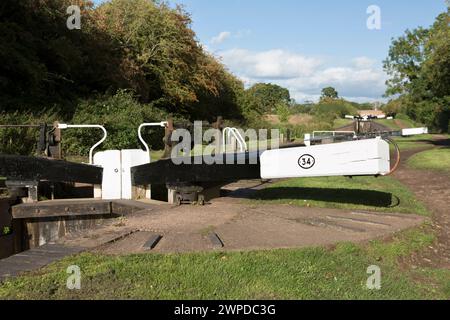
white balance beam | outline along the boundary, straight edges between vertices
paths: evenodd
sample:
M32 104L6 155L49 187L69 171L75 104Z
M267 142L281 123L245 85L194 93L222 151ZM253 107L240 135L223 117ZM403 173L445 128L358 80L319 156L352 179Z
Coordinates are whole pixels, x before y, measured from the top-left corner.
M303 177L349 176L385 175L390 172L390 158L389 143L379 138L364 140L322 145L286 149L270 150L263 152L261 156L261 175L262 179L298 178Z

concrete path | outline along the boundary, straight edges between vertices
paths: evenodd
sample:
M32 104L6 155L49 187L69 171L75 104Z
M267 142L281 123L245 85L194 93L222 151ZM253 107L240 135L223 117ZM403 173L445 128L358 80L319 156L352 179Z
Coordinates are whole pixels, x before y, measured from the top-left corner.
M208 251L218 249L225 250L252 250L282 248L294 248L329 245L348 241L359 242L388 236L395 232L422 224L427 218L408 214L391 214L346 210L311 208L302 208L297 206L283 205L257 205L230 197L214 200L211 204L202 207L192 206L173 207L147 214L143 212L127 218L123 223L128 228L141 230L131 236L98 249L100 253L115 254L138 253L148 252L144 245L148 239L156 234L164 236L151 252L163 253ZM216 234L224 244L223 249L211 240L211 234Z

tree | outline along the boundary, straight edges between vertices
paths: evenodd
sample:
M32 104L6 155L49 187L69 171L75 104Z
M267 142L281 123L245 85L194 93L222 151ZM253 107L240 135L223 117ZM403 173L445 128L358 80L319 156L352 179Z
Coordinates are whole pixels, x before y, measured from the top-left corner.
M289 90L278 85L272 84L263 83L259 83L254 85L245 92L244 104L243 108L246 113L252 112L256 112L258 114L265 114L277 112L276 111L279 104L284 104L288 107L291 101Z
M112 77L121 74L115 67L119 63L115 60L111 40L91 28L93 4L89 1L78 0L83 18L83 26L81 30L71 31L66 26L66 9L72 3L68 0L47 0L43 1L25 0L21 1L3 0L0 4L0 63L0 103L5 110L41 111L43 106L63 101L70 101L75 99L79 96L89 94L93 91L105 91L112 85Z
M235 89L239 91L240 81L229 73L214 57L204 51L191 27L191 18L179 5L174 9L164 2L145 0L113 0L102 5L96 10L98 27L116 40L124 54L121 67L132 89L138 93L142 102L153 102L156 106L164 108L171 112L183 114L191 118L204 117L212 118L219 115L228 116L236 116L239 111Z
M338 99L339 97L338 93L336 89L332 87L327 87L323 89L322 90L322 94L321 98L324 99L328 98L331 99Z
M47 106L55 107L68 119L76 113L77 101L104 94L113 94L121 89L132 90L142 104L150 103L155 107L196 119L213 119L220 115L230 118L241 118L241 110L238 103L244 89L241 81L229 73L219 61L203 49L191 27L191 17L180 7L174 8L162 1L142 0L110 0L96 7L88 0L22 0L1 0L0 5L0 98L1 111L29 110L38 112ZM69 30L66 25L67 15L66 9L72 3L81 7L82 30Z
M422 28L418 28L414 30L407 30L404 35L393 41L389 51L389 57L384 62L384 68L390 77L387 83L388 88L386 94L389 95L402 94L410 92L415 84L417 84L422 65L426 58L425 46L429 38L429 30Z
M404 36L394 40L390 48L388 57L384 62L384 67L390 78L387 82L386 96L400 95L403 109L414 120L424 123L431 127L445 132L449 130L450 104L450 8L445 12L439 15L433 25L427 29L420 27L412 31L407 30Z

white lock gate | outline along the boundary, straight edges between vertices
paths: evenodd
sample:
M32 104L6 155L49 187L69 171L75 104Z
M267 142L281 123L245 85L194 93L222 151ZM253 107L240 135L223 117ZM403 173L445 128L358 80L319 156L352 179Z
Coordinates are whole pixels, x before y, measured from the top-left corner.
M89 156L89 163L98 166L103 167L103 175L102 186L95 186L94 191L95 198L101 198L106 200L133 199L133 188L131 178L131 167L147 164L151 162L150 150L147 144L142 137L142 129L146 127L160 127L165 128L169 122L158 122L156 123L145 123L141 125L138 130L138 138L145 147L145 151L140 149L122 150L110 150L96 153L93 157L94 150L107 139L107 131L102 125L78 125L58 124L58 129L83 128L94 128L101 129L104 133L103 138L99 141L90 149ZM151 198L150 185L146 189L146 198Z
M95 189L95 197L107 200L132 199L133 195L132 192L131 169L132 167L150 163L150 155L145 151L137 149L135 150L112 150L96 153L94 157L94 164L103 167L103 180L101 188L97 187ZM149 197L148 192L146 197Z

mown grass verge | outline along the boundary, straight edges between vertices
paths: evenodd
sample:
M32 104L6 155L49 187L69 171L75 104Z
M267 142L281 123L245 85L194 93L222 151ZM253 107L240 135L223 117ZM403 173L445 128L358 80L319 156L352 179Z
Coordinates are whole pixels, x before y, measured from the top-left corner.
M224 252L162 255L150 254L119 256L110 256L87 254L71 257L47 267L39 272L23 276L9 281L0 286L0 299L443 299L450 298L450 279L448 270L438 270L418 269L413 271L401 269L397 263L398 259L431 244L435 240L425 226L398 234L391 242L374 241L366 245L343 243L332 249L319 248L228 253ZM81 290L69 290L66 286L68 275L65 270L72 265L78 265L81 270ZM381 290L368 290L367 285L368 276L367 269L373 265L379 266L381 270ZM418 282L414 279L418 277L425 280Z
M444 148L442 149L436 149L422 152L415 155L408 160L408 166L417 169L427 170L440 171L450 173L450 148Z

